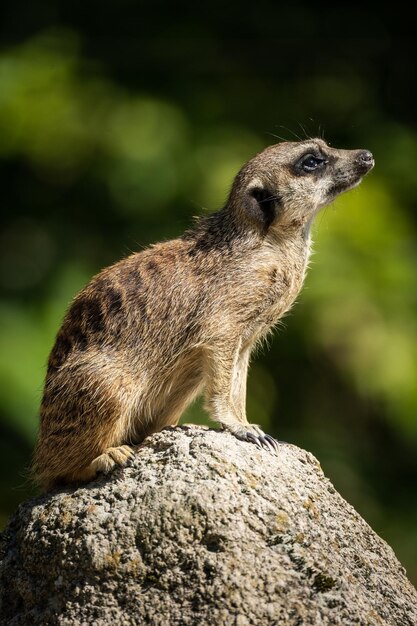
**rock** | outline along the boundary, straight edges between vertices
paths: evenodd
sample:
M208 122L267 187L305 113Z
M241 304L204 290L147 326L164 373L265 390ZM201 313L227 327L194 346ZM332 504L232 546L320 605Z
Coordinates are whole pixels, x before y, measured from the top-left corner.
M10 625L179 625L274 625L415 626L417 622L417 594L391 549L337 493L312 455L291 445L281 445L279 457L237 440L228 433L194 427L181 427L156 434L146 440L129 466L82 487L55 491L21 505L2 537L0 555L0 623Z

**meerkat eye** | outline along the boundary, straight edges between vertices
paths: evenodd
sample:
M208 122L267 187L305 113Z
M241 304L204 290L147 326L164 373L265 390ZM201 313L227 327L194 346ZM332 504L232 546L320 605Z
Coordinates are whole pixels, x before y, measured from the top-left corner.
M316 170L325 166L328 161L324 157L320 157L310 154L306 154L308 155L303 156L299 163L300 169L307 173L312 172Z

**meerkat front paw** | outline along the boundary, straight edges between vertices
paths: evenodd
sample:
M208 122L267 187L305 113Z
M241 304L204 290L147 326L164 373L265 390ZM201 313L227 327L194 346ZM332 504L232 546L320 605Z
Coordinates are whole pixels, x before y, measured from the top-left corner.
M73 479L83 481L87 481L93 479L100 473L106 474L111 472L116 466L123 467L134 454L133 448L127 445L122 445L117 447L111 447L105 450L102 454L97 457L85 468L74 474Z
M249 442L254 444L261 449L265 449L277 455L279 448L279 442L269 435L264 433L259 426L251 424L242 424L237 429L229 430L233 435L240 440Z

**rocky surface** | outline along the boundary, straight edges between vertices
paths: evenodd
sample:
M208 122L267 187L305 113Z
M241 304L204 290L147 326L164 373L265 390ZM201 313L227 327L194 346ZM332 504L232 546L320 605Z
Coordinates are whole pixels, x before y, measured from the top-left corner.
M128 466L83 487L56 491L21 505L2 537L0 553L0 623L10 625L179 625L274 625L415 626L417 622L417 595L390 547L380 539L325 478L314 456L291 445L282 445L278 457L238 440L227 433L199 428L176 428L149 437Z

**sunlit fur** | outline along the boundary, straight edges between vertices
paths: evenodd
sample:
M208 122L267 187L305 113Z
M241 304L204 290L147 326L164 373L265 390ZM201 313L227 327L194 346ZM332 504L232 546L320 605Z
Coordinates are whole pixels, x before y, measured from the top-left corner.
M139 443L149 434L176 423L187 406L199 393L204 392L207 408L213 419L241 438L248 432L260 433L259 428L247 422L245 408L247 370L252 349L291 307L302 286L310 253L310 225L318 210L342 191L358 183L368 169L358 163L359 151L342 151L331 149L320 139L294 143L286 142L269 147L249 161L237 175L225 208L200 220L180 238L153 246L102 271L75 298L65 318L50 356L41 410L41 422L34 462L34 473L45 489L62 482L85 481L126 461L132 453L131 446ZM298 160L311 150L320 151L329 156L329 162L320 174L297 175L294 167Z

